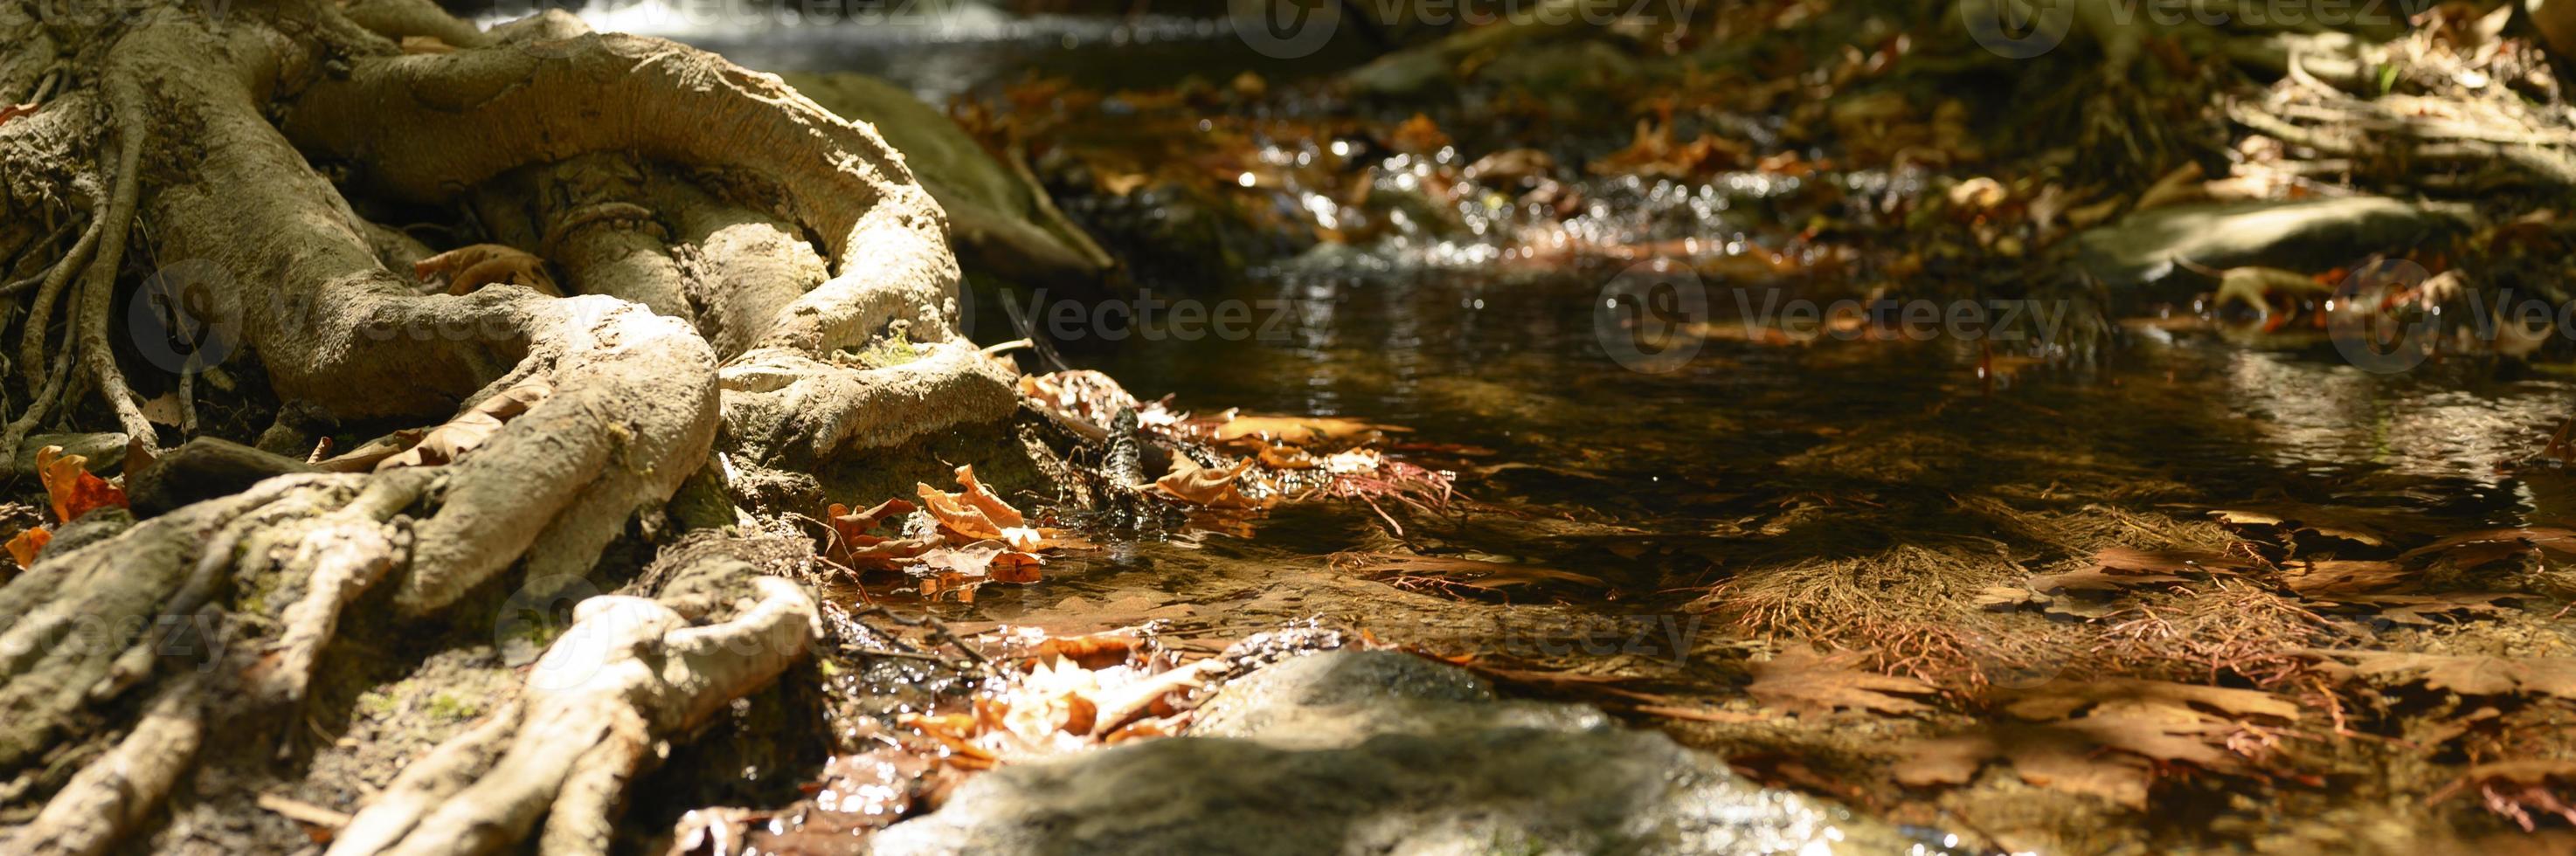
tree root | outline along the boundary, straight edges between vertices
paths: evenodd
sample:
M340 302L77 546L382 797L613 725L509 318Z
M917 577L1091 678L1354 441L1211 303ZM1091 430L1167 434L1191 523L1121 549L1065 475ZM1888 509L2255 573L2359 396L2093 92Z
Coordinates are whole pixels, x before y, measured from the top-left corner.
M156 258L208 262L231 278L202 312L259 356L275 392L344 420L437 418L533 380L555 390L451 464L376 474L295 474L149 518L110 538L50 552L0 590L0 774L59 759L59 738L93 733L120 709L135 722L108 755L62 780L19 842L93 853L133 833L196 767L199 783L293 745L269 723L300 723L316 672L346 613L378 591L397 616L439 616L516 566L533 578L582 577L639 512L663 504L724 438L752 461L809 461L911 443L932 432L1008 418L1016 405L1010 370L954 333L957 278L939 209L873 131L836 118L772 79L664 40L585 33L559 13L481 34L415 0L281 1L278 9L213 21L169 4L92 35L102 72L59 101L106 105L114 159L82 237L36 289L37 312L20 342L22 374L46 386L0 444L5 457L79 371L138 442L155 442L109 346L116 282L138 221ZM545 852L602 851L625 784L672 737L779 674L815 637L817 606L798 585L766 576L730 585L753 598L682 598L598 597L581 603L573 630L545 653L514 706L417 762L340 834L333 852L475 853L501 849L542 823ZM433 296L387 264L410 240L358 216L342 188L405 204L504 209L514 193L528 232L582 294L551 298L511 284ZM50 306L68 291L72 334L46 360ZM405 55L392 39L433 35L460 51ZM854 366L853 350L890 342L909 358ZM689 561L708 579L747 577L744 563ZM244 728L261 739L201 746L201 735ZM316 162L348 168L340 186L315 171ZM171 642L186 642L202 663L171 657ZM124 629L85 640L87 625Z
M544 854L605 852L622 786L641 768L659 736L689 731L730 701L777 677L820 633L818 606L800 586L781 578L753 578L759 597L726 622L694 628L679 611L651 599L616 595L591 598L576 607L576 624L534 665L523 699L411 766L334 838L331 856L377 853L460 854L491 852L524 836L541 816L548 818L539 842Z

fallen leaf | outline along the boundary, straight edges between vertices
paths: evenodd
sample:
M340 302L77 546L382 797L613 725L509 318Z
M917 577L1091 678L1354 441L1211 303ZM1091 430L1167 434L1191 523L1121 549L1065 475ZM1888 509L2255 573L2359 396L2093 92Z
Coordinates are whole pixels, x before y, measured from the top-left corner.
M1428 578L1478 588L1532 587L1555 583L1605 591L1611 585L1597 577L1548 567L1437 556L1350 551L1333 554L1327 561L1336 570L1383 581L1408 578Z
M414 55L429 55L448 54L456 51L455 47L434 36L426 35L408 35L401 38L399 45L402 53Z
M549 296L563 296L545 269L543 259L525 251L501 244L476 244L435 255L414 264L415 276L426 284L439 275L447 276L446 293L452 295L466 294L488 285L503 283L519 285Z
M2536 831L2538 825L2533 815L2534 810L2562 818L2576 825L2576 807L2559 793L2559 788L2576 784L2576 761L2553 759L2522 759L2482 764L2471 767L2461 778L2429 798L2427 802L2440 802L2474 786L2489 809L2513 821L2526 833Z
M1752 668L1754 679L1747 689L1758 701L1804 713L1823 715L1842 708L1897 715L1929 712L1933 708L1905 696L1925 696L1937 691L1933 686L1912 678L1842 668L1841 664L1854 657L1856 653L1825 655L1804 647L1793 647Z
M49 530L43 527L31 527L21 531L7 542L5 546L8 553L20 568L30 568L38 555L50 541L52 536Z
M1041 577L1042 556L1012 549L1001 541L985 541L957 547L936 547L918 554L905 569L919 580L920 593L925 598L935 598L951 592L959 593L960 600L971 601L974 589L991 582L1022 584L1038 582Z
M2576 530L2550 527L2515 527L2463 533L2444 538L2401 554L2398 561L2410 563L2438 559L2451 559L2456 566L2469 567L2536 550L2567 556L2576 555Z
M1310 446L1325 440L1339 442L1363 438L1379 432L1401 432L1409 430L1401 427L1374 424L1359 420L1340 417L1284 417L1236 415L1214 429L1213 439L1220 443L1229 443L1247 438L1252 438L1295 446Z
M127 507L127 498L123 489L88 471L86 456L64 454L61 446L46 446L38 451L35 463L57 521L68 524L98 507Z
M2311 649L2301 653L2318 660L2330 672L2342 671L2357 677L2398 677L2406 683L2419 683L2430 690L2469 696L2489 696L2522 693L2576 699L2576 658L2507 658L2476 655L2448 655L2348 650Z
M1186 455L1174 455L1171 470L1154 482L1154 487L1171 497L1192 504L1216 508L1254 508L1269 505L1268 500L1252 500L1241 493L1239 478L1253 467L1256 461L1249 458L1240 460L1233 466L1222 470L1200 466Z
M999 540L1018 550L1036 550L1048 546L1045 533L1026 527L1026 520L1021 513L980 484L974 477L971 464L956 468L956 477L963 490L957 493L944 492L925 484L916 484L922 509L938 521L952 542L961 544L987 540Z
M552 394L553 387L543 380L531 380L509 388L488 398L444 424L429 430L407 450L386 458L375 465L374 471L381 472L401 467L438 465L452 463L487 442L510 420L532 409Z
M2225 554L2195 551L2157 551L2111 548L2097 551L2092 568L2053 574L2033 575L2029 589L2040 592L2068 591L2112 592L2140 586L2182 582L2214 575L2232 575L2251 568L2250 560Z
M835 503L827 506L826 519L835 536L835 542L827 546L826 557L850 568L884 570L893 569L897 560L912 558L938 546L942 540L932 537L910 538L879 536L870 531L888 518L913 513L914 504L898 499L891 499L864 511L852 513L846 505Z

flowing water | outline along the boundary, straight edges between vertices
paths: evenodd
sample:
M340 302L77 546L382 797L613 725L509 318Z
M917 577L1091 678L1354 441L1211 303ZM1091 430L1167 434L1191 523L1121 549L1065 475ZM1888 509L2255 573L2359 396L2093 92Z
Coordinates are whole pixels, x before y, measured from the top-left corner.
M1508 204L1467 194L1454 213L1464 233L1398 229L1355 248L1330 245L1248 267L1139 265L1137 286L1162 299L1244 307L1235 335L1082 331L1063 347L1074 366L1104 370L1144 399L1172 393L1179 409L1346 416L1403 427L1394 456L1452 472L1467 502L1446 513L1404 513L1402 534L1357 502L1290 503L1245 525L1121 543L1049 563L1043 583L985 588L974 602L925 605L950 620L1094 629L1155 619L1208 645L1317 618L1442 651L1588 671L1658 673L1662 692L1724 699L1742 672L1705 659L1783 625L1707 618L1710 592L1819 559L1885 563L1917 543L1965 557L1967 586L2019 585L2025 575L2083 559L2095 545L2167 546L2154 526L2123 532L2139 516L2202 522L2213 508L2334 509L2420 534L2513 526L2576 526L2576 494L2559 468L2526 462L2562 423L2576 382L2533 370L2462 359L2386 374L2355 368L2318 335L2237 335L2204 318L2134 320L2099 361L2030 360L2032 349L1954 336L1902 337L1884 312L1857 334L1788 343L1745 318L1802 293L1794 284L1718 273L1676 286L1685 302L1623 310L1626 262L1532 262L1542 243L1675 248L1698 261L1747 255L1799 226L1773 199L1799 196L1798 182L1747 173L1698 186L1586 180L1593 210L1564 221L1523 217ZM751 65L879 72L933 99L986 89L1030 70L1086 69L1093 86L1171 80L1173 64L1222 80L1247 54L1199 23L1151 20L1122 29L1044 19L997 23L941 39L846 36L704 41ZM1599 583L1475 591L1404 590L1335 570L1333 553L1398 550L1573 571ZM1951 585L1862 573L1895 603L1948 592L1930 622L1967 608ZM1914 192L1904 176L1816 173L1802 180L1870 194ZM1293 185L1275 192L1282 209L1332 227L1337 203ZM1277 142L1265 159L1298 166L1321 153L1315 142ZM1544 645L1603 630L1637 632L1610 646ZM985 339L999 338L993 302L1024 298L983 290ZM1381 163L1381 182L1425 175L1395 156ZM1214 267L1222 276L1156 273Z

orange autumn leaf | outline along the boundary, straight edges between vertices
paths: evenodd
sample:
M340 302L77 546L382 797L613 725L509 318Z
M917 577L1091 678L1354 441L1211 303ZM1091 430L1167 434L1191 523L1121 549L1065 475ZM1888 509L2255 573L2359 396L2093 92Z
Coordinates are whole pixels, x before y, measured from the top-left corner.
M958 493L943 492L926 484L917 484L922 508L940 522L943 531L950 533L952 541L963 544L987 540L999 540L1018 550L1042 549L1045 545L1045 535L1028 527L1022 514L976 481L970 464L956 468L957 480L964 490Z
M93 510L103 507L127 507L128 501L123 489L86 470L86 456L64 454L61 446L46 446L37 452L36 465L58 522L68 523Z
M30 568L34 564L37 554L43 550L52 537L50 531L43 527L31 527L20 532L6 543L6 550L20 568Z

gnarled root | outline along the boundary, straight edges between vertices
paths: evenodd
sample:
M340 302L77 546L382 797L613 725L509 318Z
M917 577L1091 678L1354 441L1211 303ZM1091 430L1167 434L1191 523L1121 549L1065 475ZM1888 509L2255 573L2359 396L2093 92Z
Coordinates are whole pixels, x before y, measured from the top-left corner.
M605 852L623 786L653 753L654 741L695 728L724 705L777 677L820 633L816 602L797 584L775 577L756 577L757 600L742 600L729 620L694 628L678 610L654 600L618 595L589 598L576 607L576 624L533 666L523 699L412 765L334 839L332 856L376 853L459 854L491 852L524 837L541 816L546 818L539 849L550 854ZM747 574L741 563L723 562L720 566Z
M50 793L46 807L16 841L94 853L133 833L201 762L192 793L203 799L219 772L258 768L299 714L343 615L383 588L394 612L413 617L443 614L514 566L534 577L584 576L637 512L664 503L725 435L753 459L806 461L905 443L960 424L1008 417L1011 373L954 333L957 274L938 209L874 132L832 116L772 79L664 40L584 33L559 13L479 35L413 0L282 1L258 15L211 19L168 4L89 34L101 72L47 111L104 105L113 155L92 166L94 223L37 291L73 308L73 333L45 363L49 402L75 365L138 439L149 438L108 349L107 316L130 228L159 260L202 262L225 274L198 320L258 354L275 392L343 419L436 419L535 380L554 390L451 464L370 474L289 475L152 518L87 547L69 540L0 590L0 804ZM813 638L816 606L794 583L759 577L728 617L697 627L706 599L605 597L583 602L575 629L544 656L515 706L418 762L341 833L335 852L486 852L519 840L543 818L547 852L599 851L624 785L657 745L780 673ZM582 294L558 299L508 284L433 296L386 262L423 248L355 213L342 187L407 205L443 206L523 192L526 230ZM105 742L118 715L133 723L86 769L62 738ZM440 56L403 54L392 36L432 35L462 50ZM85 621L158 629L69 645ZM1 144L58 120L42 115L0 125ZM874 344L909 357L866 367L853 354ZM193 645L195 661L165 655L172 639ZM315 163L348 168L343 186L325 179ZM204 742L240 728L258 740ZM32 150L0 144L0 161Z

